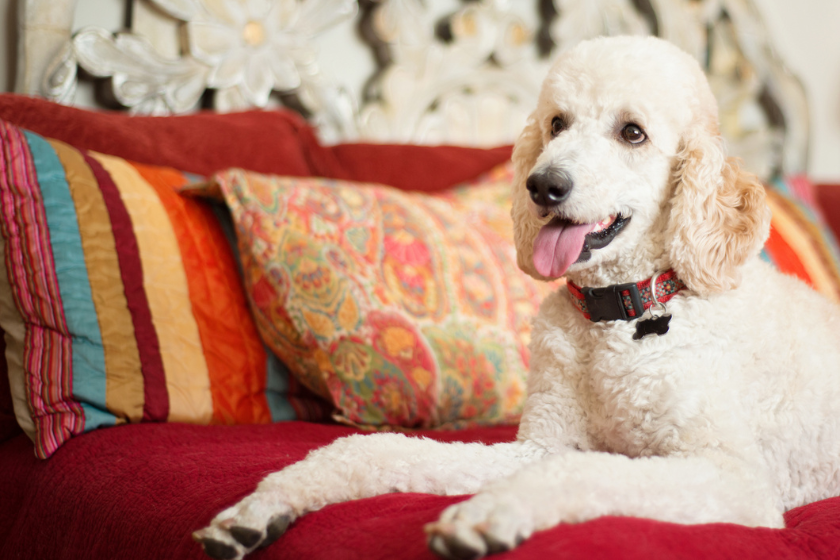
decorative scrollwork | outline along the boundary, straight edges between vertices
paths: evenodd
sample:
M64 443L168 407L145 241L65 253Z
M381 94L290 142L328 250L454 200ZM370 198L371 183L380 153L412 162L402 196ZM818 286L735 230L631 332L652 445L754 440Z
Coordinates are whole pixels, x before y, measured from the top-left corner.
M581 41L603 35L651 35L652 29L645 17L640 13L635 3L630 0L592 0L585 2L577 0L552 0L557 14L550 26L550 35L556 47L553 54L569 49Z
M766 177L781 169L792 172L804 170L807 157L808 115L803 89L777 59L751 0L532 0L537 20L524 17L523 3L506 0L462 0L460 7L442 18L433 15L432 0L360 0L359 29L378 66L357 99L319 72L315 36L357 12L357 0L132 0L152 7L184 35L180 52L163 57L138 35L88 28L80 31L56 53L43 77L42 90L49 98L70 102L76 85L77 65L93 76L110 78L115 100L136 112L159 114L188 111L196 107L207 88L213 90L212 105L220 111L267 106L271 92L283 92L282 101L304 113L317 126L324 141L367 140L488 146L512 142L534 105L551 57L587 38L605 34L656 34L673 42L696 57L705 68L720 105L722 130L732 151L745 159L748 166ZM27 0L45 14L47 0Z
M362 138L417 143L455 143L483 146L512 142L535 102L543 72L535 52L532 29L502 0L479 0L468 3L442 21L433 22L419 0L386 0L371 8L372 14L367 16L370 27L364 34L372 38L381 50L387 44L389 55L377 57L388 61L366 88L366 103L359 116L359 132Z
M659 34L695 56L705 68L720 105L722 130L733 152L743 158L748 166L766 178L783 169L789 172L806 168L808 117L803 88L783 66L771 48L759 15L748 0L539 0L540 27L534 31L511 15L510 4L502 0L466 0L462 9L437 23L429 21L420 0L366 0L363 34L372 43L381 67L366 89L366 104L361 110L359 130L363 137L418 142L454 141L482 145L512 141L532 106L547 65L529 51L536 43L543 61L583 40L601 35L630 34Z
M234 0L150 0L160 10L180 22L186 37L186 52L177 58L170 59L160 56L146 39L129 32L113 34L99 28L85 28L75 34L52 64L44 79L43 90L50 99L65 100L72 96L76 78L75 63L94 76L112 78L114 96L118 102L136 112L158 114L185 112L195 107L206 88L215 89L214 105L217 110L226 111L267 105L271 91L302 91L301 102L314 114L323 106L321 89L328 87L319 76L317 53L312 39L322 31L355 13L356 5L353 0L255 0L245 3Z
M85 28L74 35L72 42L72 54L80 66L95 77L111 77L114 96L119 103L137 112L149 114L163 114L184 112L195 106L204 91L209 68L190 56L172 60L161 57L146 39L130 33L119 33L114 35L100 28Z

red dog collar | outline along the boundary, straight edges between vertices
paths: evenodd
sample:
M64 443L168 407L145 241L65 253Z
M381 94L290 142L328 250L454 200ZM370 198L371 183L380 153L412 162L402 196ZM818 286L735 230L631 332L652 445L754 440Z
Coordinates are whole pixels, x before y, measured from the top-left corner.
M618 284L600 288L579 287L571 281L567 282L568 291L571 296L572 303L580 310L584 317L594 322L614 320L623 320L628 321L638 318L649 308L655 304L651 296L650 278L636 283ZM656 298L659 303L664 303L668 301L681 290L686 287L672 269L656 277Z

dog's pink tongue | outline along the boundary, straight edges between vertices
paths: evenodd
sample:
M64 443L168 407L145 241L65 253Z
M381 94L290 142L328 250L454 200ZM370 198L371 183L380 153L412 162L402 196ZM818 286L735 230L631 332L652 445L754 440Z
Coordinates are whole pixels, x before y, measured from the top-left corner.
M535 240L533 254L533 263L538 273L547 278L560 278L566 271L579 257L582 250L585 236L595 228L597 224L576 224L555 220L542 227Z

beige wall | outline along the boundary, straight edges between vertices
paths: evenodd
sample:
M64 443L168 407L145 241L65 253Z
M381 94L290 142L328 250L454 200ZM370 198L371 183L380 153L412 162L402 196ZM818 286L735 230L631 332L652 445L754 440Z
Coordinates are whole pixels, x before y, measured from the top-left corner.
M808 94L811 112L811 135L810 174L816 181L840 183L840 34L835 30L840 18L840 0L753 0L763 15L781 57L793 72L801 78ZM14 75L15 26L16 0L0 0L0 91L12 91ZM111 29L119 29L123 24L122 0L78 0L77 24L99 25ZM85 93L76 102L86 104ZM331 70L329 63L322 65L326 72ZM341 33L352 34L350 27Z
M811 137L809 174L817 181L840 183L840 33L836 30L840 20L840 0L753 0L762 13L771 36L781 57L792 71L802 80L807 92L811 114Z

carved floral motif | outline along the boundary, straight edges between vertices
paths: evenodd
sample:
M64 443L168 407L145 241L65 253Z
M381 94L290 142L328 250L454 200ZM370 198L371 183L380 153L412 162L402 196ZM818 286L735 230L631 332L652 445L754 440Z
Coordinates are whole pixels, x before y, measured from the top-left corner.
M161 57L145 39L129 32L113 34L98 28L86 28L76 33L48 70L43 85L44 92L51 98L65 101L72 97L76 79L75 64L79 65L95 77L112 77L114 97L123 105L141 113L162 114L184 112L193 109L206 88L218 90L213 100L217 110L228 110L266 106L271 90L288 91L301 88L306 81L318 82L317 53L312 39L323 30L353 15L356 9L354 0L150 0L159 9L182 23L185 30L186 52L176 59ZM313 106L319 100L310 94Z
M214 90L214 108L224 111L267 105L271 91L292 92L325 141L367 140L487 146L513 142L534 103L551 57L587 38L603 34L658 34L693 54L705 67L720 105L721 127L731 149L765 177L780 168L790 172L803 170L807 159L808 116L803 89L776 57L751 0L530 0L543 19L536 30L517 0L463 0L455 11L442 19L434 13L435 0L358 0L362 8L361 31L379 65L358 100L319 72L314 37L357 12L357 0L131 0L153 6L172 21L184 38L180 55L161 56L139 35L88 28L81 30L57 53L45 73L41 89L48 97L67 102L72 100L79 66L95 76L111 78L114 99L136 112L160 114L193 110L207 87ZM53 0L27 0L40 5Z
M392 63L378 76L369 93L371 98L360 111L358 132L362 138L415 143L451 143L484 146L513 142L535 102L545 65L537 60L533 39L534 31L511 8L507 0L480 0L467 3L443 22L444 41L435 35L435 26L420 0L385 0L374 8L373 31L379 39L390 46Z
M150 114L163 114L184 112L194 107L205 89L206 78L210 69L192 57L187 56L176 59L167 59L159 55L145 38L129 33L112 34L100 28L85 28L76 34L68 46L66 60L75 62L95 77L111 77L113 95L119 103L139 113ZM54 74L48 74L46 79L59 83Z
M302 3L295 0L250 0L243 2L236 0L204 0L197 6L198 0L191 1L195 7L192 12L185 12L182 7L188 0L153 0L155 4L172 15L185 21L190 54L211 68L207 81L207 87L222 90L237 88L246 106L266 106L271 90L289 91L300 87L303 80L317 75L317 52L312 39L322 31L355 13L355 2L344 0L308 0Z
M586 2L575 0L553 0L555 10L563 16L554 20L550 27L551 37L560 50L569 49L581 41L603 35L647 35L653 31L634 6L632 0L601 0Z

